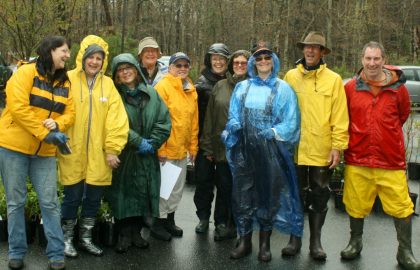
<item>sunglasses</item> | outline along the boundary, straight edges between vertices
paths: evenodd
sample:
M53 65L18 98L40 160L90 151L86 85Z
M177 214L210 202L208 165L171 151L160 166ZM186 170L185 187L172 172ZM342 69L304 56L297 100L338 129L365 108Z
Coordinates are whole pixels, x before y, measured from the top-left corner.
M272 56L259 56L255 58L256 63L257 62L261 62L260 61L264 60L268 61L272 59Z
M179 69L183 67L183 68L187 69L191 66L188 64L174 64L175 67Z
M234 61L233 64L235 66L246 66L247 64L247 62L245 61Z

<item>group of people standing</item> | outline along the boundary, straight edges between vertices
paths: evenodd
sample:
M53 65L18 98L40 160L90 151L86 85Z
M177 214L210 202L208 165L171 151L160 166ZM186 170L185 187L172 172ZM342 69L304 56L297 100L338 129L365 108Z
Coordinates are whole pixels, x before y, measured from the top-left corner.
M259 261L271 261L270 238L273 228L290 235L290 240L281 252L283 256L294 256L301 250L304 221L304 210L307 206L310 236L309 251L314 260L325 260L327 256L321 244L321 233L328 209L327 204L330 194L328 183L343 153L346 162L344 200L350 219L351 238L348 245L341 253L342 259L355 259L362 250L363 219L370 213L376 194L380 197L386 213L394 217L399 243L397 261L406 269L420 269L411 249L411 216L414 212L405 175L405 159L402 127L410 112L410 102L401 71L385 64L385 49L377 42L368 42L362 50L362 68L354 78L344 86L341 77L327 67L322 57L330 53L322 32L311 32L297 46L304 55L281 81L278 76L281 61L267 41L258 41L250 51L240 50L231 53L226 44L216 43L210 46L204 60L204 68L195 86L189 77L191 61L188 55L180 51L172 55L168 67L158 61L162 53L155 39L148 37L140 40L137 59L127 52L114 57L111 62L112 79L104 74L108 64L108 44L100 37L92 35L83 38L76 60L76 69L67 72L64 62L70 58L70 44L65 38L57 36L46 37L40 45L36 62L22 65L6 85L7 104L0 120L0 170L7 200L9 243L9 269L22 269L27 248L23 209L25 202L27 176L33 184L38 196L47 241L47 253L50 269L65 269L64 257L76 257L78 252L73 243L75 228L79 223L79 248L99 257L104 251L92 241L92 231L102 198L108 201L117 224L118 231L117 252L124 253L132 246L145 249L150 245L141 235L142 226L149 226L153 237L166 241L183 235L183 230L175 224L175 214L183 193L188 162L195 163L196 187L194 198L199 222L195 229L196 233L206 233L209 228L215 186L217 191L214 214L215 226L214 241L240 237L230 255L231 259L240 259L252 253L252 234L255 226L259 227ZM182 169L168 200L160 197L161 176L160 170L168 162ZM64 188L64 196L60 211L57 195L57 162L59 179Z

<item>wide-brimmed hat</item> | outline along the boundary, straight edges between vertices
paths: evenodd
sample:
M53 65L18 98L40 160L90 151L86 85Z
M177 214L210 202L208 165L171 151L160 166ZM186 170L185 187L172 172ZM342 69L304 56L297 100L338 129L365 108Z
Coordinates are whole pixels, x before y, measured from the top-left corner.
M160 50L160 48L156 40L152 37L145 37L139 42L138 49L138 54L139 56L142 52L144 48L154 48L158 49L160 55L162 54Z
M300 42L297 43L297 47L302 50L303 49L305 45L319 45L323 47L324 49L324 54L326 55L330 53L331 51L330 49L326 47L326 42L324 34L321 32L316 31L312 31L305 37L304 41Z

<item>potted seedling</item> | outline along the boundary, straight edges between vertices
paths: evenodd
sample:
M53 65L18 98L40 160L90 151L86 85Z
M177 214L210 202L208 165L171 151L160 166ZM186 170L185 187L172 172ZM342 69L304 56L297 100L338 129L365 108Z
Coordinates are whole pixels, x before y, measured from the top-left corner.
M116 234L116 228L114 218L110 208L108 202L102 200L100 210L99 208L97 219L98 221L95 227L96 233L94 232L96 236L96 243L102 242L101 243L106 246L112 246L115 244L117 235Z
M7 223L7 206L5 190L3 185L0 185L0 241L7 241L8 236Z

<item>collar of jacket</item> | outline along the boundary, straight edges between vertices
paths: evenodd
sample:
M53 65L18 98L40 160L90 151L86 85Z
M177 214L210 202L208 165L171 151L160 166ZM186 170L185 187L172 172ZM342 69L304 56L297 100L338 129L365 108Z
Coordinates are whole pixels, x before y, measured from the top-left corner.
M239 82L244 80L248 78L247 74L243 76L239 77L238 77L233 74L233 75L229 72L226 73L226 78L228 82L230 85L234 86Z
M205 78L214 83L218 82L218 81L223 79L227 77L224 74L223 76L213 73L210 69L206 67L207 68L203 69L201 73Z
M305 75L313 75L318 77L321 72L327 67L327 64L325 63L320 64L318 68L314 70L309 70L305 69L305 67L303 63L300 63L299 61L295 63L297 63L297 67L299 71Z
M381 90L386 90L397 91L401 88L399 87L406 82L406 79L402 71L398 68L394 66L388 65L384 65L384 67L383 68L388 70L392 72L396 72L397 76L399 77L397 81L392 83L388 85L384 85ZM369 85L362 79L361 72L363 71L363 67L357 72L356 83L356 91L370 91Z
M168 73L166 76L166 78L170 81L171 85L175 87L176 89L181 88L179 89L185 92L188 92L194 89L194 86L192 82L188 76L185 80L183 80L179 77L171 75L173 74Z

